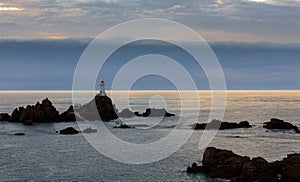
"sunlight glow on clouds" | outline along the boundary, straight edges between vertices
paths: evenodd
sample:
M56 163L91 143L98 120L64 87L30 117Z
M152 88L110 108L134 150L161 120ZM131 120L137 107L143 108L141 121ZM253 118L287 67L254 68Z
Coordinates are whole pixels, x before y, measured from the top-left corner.
M269 0L251 0L249 1L258 2L267 2Z
M68 37L69 36L64 35L60 33L56 33L46 32L39 32L39 35L43 37L43 38L50 39L64 39Z
M0 11L19 11L23 10L23 8L11 7L2 7L4 6L0 7Z

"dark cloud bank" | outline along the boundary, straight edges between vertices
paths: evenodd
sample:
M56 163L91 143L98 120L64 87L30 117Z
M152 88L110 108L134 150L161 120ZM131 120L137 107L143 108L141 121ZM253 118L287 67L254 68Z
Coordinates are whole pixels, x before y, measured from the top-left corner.
M73 74L80 56L88 45L91 39L81 39L47 40L40 39L32 40L19 40L7 39L5 40L0 40L0 58L2 69L0 73L1 78L0 83L0 90L67 90L72 88ZM247 43L243 42L212 42L210 44L216 55L223 69L228 89L299 89L300 73L297 69L300 68L300 44L280 44L264 42ZM180 63L185 66L196 82L198 89L209 89L209 85L203 71L190 63L184 55L178 54L174 48L170 47L165 47L159 43L155 44L134 44L134 51L153 50L160 46L162 51L174 52ZM139 79L132 88L135 89L175 89L174 85L165 79L157 76L149 76ZM124 56L116 54L114 60L106 63L104 68L101 72L98 79L103 78L107 81L107 88L110 89L110 83L113 79L114 73L119 65L123 64ZM133 53L128 49L125 56L129 58Z

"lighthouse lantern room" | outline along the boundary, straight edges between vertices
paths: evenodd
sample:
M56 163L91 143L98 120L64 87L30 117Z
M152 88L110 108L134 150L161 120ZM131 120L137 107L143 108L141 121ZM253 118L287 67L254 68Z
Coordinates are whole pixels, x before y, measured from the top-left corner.
M106 96L105 89L105 85L104 80L101 80L100 85L99 97L100 96Z

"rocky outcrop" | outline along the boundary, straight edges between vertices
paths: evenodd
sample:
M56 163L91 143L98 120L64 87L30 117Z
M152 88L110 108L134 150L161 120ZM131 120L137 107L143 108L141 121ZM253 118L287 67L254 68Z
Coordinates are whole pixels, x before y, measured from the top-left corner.
M286 122L282 120L276 118L272 118L269 122L265 122L263 126L263 128L270 129L291 129L295 130L296 133L300 133L300 132L297 126L294 125L288 122Z
M75 117L73 105L72 105L70 106L69 106L68 110L59 115L59 121L68 122L72 121L76 121L76 117Z
M195 123L193 127L194 130L204 130L208 124L209 124L210 127L206 129L210 129L223 130L228 129L245 128L250 128L252 127L249 123L248 121L242 121L239 123L221 122L223 121L217 120L212 120L210 123Z
M145 112L141 114L138 112L134 112L135 115L139 117L169 117L174 116L176 115L168 112L167 111L167 110L163 108L162 109L148 108L147 108Z
M24 133L20 133L22 132L18 133L14 133L14 135L19 136L24 136L26 134Z
M37 102L35 105L28 105L26 108L22 107L16 108L13 112L11 116L11 121L16 122L20 122L25 123L29 122L36 123L51 122L55 122L59 121L59 113L54 106L53 106L51 101L47 98L43 100L42 103Z
M79 114L86 120L90 120L90 121L102 119L100 120L104 121L109 121L117 119L118 117L115 111L115 109L110 98L106 96L102 96L96 95L95 98L88 103L82 106L78 111Z
M139 117L169 117L174 116L176 115L168 112L167 111L167 110L163 108L162 109L148 108L147 108L145 112L141 114L141 113L137 112L139 111L133 112L131 111L127 108L124 109L117 115L121 118L126 118Z
M124 109L119 113L118 114L119 117L122 118L131 118L136 116L136 114L128 109L129 108L126 108Z
M7 113L0 113L0 121L10 121L10 115Z
M73 106L71 105L68 110L59 115L59 113L48 98L43 100L41 104L38 102L34 105L29 105L25 108L21 107L14 109L11 116L9 117L9 121L16 122L20 122L27 125L31 125L34 123L57 122L65 122L76 121L76 119ZM95 98L91 101L77 110L76 110L80 115L83 119L92 121L95 120L99 120L99 115L102 121L108 121L113 120L118 118L118 117L115 111L115 108L110 98L106 96L95 96ZM0 115L0 119L8 116L4 114Z
M216 178L229 179L234 182L239 181L249 182L256 181L265 182L274 181L274 182L278 181L295 182L300 180L300 175L299 171L300 167L300 154L290 154L285 158L281 161L277 161L269 163L264 159L260 157L258 157L251 159L246 156L241 156L236 154L231 151L221 149L217 149L213 147L208 147L205 151L203 155L202 166L198 166L195 162L191 167L186 168L188 173L204 173L208 174L210 178Z
M77 134L80 132L72 127L68 127L64 129L59 131L59 134L69 135L70 134Z
M175 114L172 114L166 111L166 109L162 108L163 109L147 108L145 112L141 115L144 117L162 117L160 116L168 117L175 116Z

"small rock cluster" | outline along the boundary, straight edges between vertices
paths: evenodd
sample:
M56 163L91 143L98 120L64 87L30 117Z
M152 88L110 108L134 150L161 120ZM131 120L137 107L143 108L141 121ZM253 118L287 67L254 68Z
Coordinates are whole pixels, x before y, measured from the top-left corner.
M250 128L252 127L249 123L248 121L242 121L239 123L221 122L223 121L217 120L213 120L209 123L195 123L193 127L194 130L203 130L207 128L208 129L224 130L227 129L244 128Z
M133 112L131 111L127 108L125 108L117 115L122 118L126 118L139 117L168 117L175 116L175 114L169 113L166 109L162 108L162 109L151 108L147 108L145 112L141 114L137 111L138 112Z

